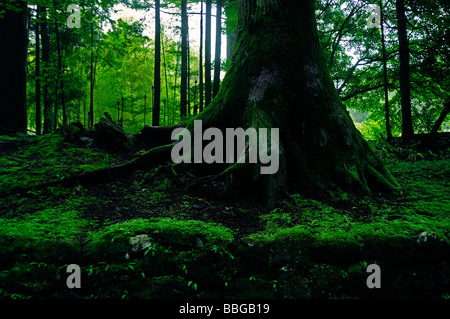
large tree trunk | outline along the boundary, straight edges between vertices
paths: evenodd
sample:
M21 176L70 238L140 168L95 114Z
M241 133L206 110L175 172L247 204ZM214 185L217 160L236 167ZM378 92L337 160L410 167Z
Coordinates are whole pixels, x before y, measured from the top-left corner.
M397 189L398 185L379 159L374 154L354 125L331 80L320 48L315 20L313 0L304 1L288 0L241 0L239 19L240 24L231 67L223 81L219 92L209 108L197 118L203 121L203 127L231 128L280 128L279 146L280 164L278 172L272 175L260 175L260 164L235 164L223 172L233 171L233 181L239 189L253 192L273 207L286 189L312 191L341 190L368 193L374 190L381 191ZM192 122L188 128L192 130Z
M0 4L0 12L3 11L3 15L0 19L0 66L2 81L0 88L0 133L13 133L19 131L27 131L26 96L26 66L27 44L27 2L21 2L17 4L17 8L12 9L10 4L6 5Z

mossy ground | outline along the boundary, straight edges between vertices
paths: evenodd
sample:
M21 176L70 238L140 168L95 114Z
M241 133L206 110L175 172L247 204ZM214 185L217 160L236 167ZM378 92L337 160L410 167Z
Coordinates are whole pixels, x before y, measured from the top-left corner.
M450 200L448 195L450 170L448 151L421 153L414 150L393 150L381 152L389 169L402 187L401 195L374 194L360 198L346 193L330 193L328 197L307 198L292 193L275 209L268 209L224 190L224 182L219 181L193 188L185 188L191 177L179 168L168 164L99 182L68 187L57 186L38 189L33 188L46 181L61 179L81 172L108 167L117 161L116 157L99 150L82 148L65 142L58 134L39 137L0 138L0 189L3 194L0 200L0 297L5 298L327 298L417 297L448 298L450 291L450 266L447 262L450 250ZM367 264L378 263L382 270L382 289L367 289ZM66 285L68 264L79 264L82 270L82 288L71 290ZM146 234L145 249L133 251L130 238ZM427 242L421 242L417 236L425 231L434 234Z

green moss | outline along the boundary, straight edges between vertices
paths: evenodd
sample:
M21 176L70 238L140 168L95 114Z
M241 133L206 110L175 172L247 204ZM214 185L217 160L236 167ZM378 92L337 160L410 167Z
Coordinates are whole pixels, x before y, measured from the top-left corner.
M41 183L63 179L72 175L86 172L108 167L116 160L108 154L95 150L80 148L65 142L61 135L55 133L53 134L45 135L27 139L26 143L13 153L6 153L0 157L0 174L2 177L0 180L0 191L9 192L15 189L26 188L31 188Z
M157 243L166 247L183 247L188 250L199 245L199 239L206 247L212 247L215 245L227 245L233 241L233 234L228 228L215 224L192 220L182 221L165 218L163 219L136 219L108 226L89 236L89 244L91 252L96 255L103 256L119 252L125 254L129 249L129 239L134 236L141 234L147 234Z
M250 235L247 239L251 241L252 245L259 244L279 252L288 250L293 256L300 251L308 254L315 260L320 261L345 263L352 262L366 258L372 258L400 262L407 262L416 257L417 248L415 242L415 238L420 232L429 231L439 235L445 248L442 252L448 251L449 245L448 238L443 235L449 232L450 223L442 223L438 221L413 218L409 220L403 221L398 220L366 224L350 222L343 224L330 225L325 222L314 227L307 225L297 226L290 228L282 228L275 231L271 230Z
M0 240L3 244L0 247L0 254L3 267L14 263L18 260L49 261L67 260L69 258L78 258L81 248L81 240L89 224L86 220L82 219L78 211L67 209L64 207L51 208L17 217L13 218L0 218Z

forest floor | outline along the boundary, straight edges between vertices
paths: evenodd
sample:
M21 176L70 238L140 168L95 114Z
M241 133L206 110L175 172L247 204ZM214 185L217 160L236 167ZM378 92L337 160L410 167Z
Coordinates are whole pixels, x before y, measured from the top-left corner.
M447 144L438 149L423 151L414 146L392 146L383 142L371 144L402 187L401 195L373 194L369 196L356 196L345 193L330 193L328 198L309 198L296 194L286 194L285 200L275 209L268 209L248 198L240 198L225 189L225 181L213 182L193 188L188 188L190 178L175 166L166 164L124 175L118 174L101 181L65 186L55 184L45 187L38 186L49 181L62 181L74 175L109 167L120 162L124 157L97 149L90 149L66 142L61 135L56 133L45 136L0 137L0 298L311 298L372 298L381 297L404 298L450 298L450 197L450 148ZM69 264L80 264L82 271L83 289L68 289L66 285L66 269ZM383 271L383 289L367 289L367 265L378 263Z

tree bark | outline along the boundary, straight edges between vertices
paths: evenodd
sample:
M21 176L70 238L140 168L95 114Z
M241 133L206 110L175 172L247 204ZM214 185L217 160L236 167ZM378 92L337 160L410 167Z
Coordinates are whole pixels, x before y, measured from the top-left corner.
M412 124L411 103L410 73L409 58L409 42L407 34L407 20L405 12L405 4L404 0L396 0L396 5L398 28L399 49L400 57L400 81L401 101L402 123L402 138L406 140L412 137L414 133Z
M217 0L216 26L216 39L215 56L214 77L213 94L213 98L216 96L219 90L220 84L220 75L221 69L220 71L221 61L221 50L222 28L222 5L221 0Z
M0 86L0 131L7 134L27 130L26 93L26 62L28 37L27 30L27 2L17 2L17 11L0 4L0 11L5 10L4 15L0 20L0 67L2 79L2 83Z
M314 9L314 0L302 1L287 0L271 1L242 0L239 17L240 25L232 65L223 81L218 94L208 109L197 118L203 121L203 128L214 127L221 129L230 128L280 128L278 145L280 162L278 173L271 175L260 175L261 164L233 164L223 172L233 172L233 183L238 189L261 198L270 206L274 206L280 199L285 190L316 192L331 190L341 190L363 193L374 191L391 191L400 187L370 148L354 125L332 82L319 44ZM187 129L193 130L192 122Z
M152 126L160 126L160 109L161 87L161 32L160 9L160 0L155 0L155 56L154 79L154 99L152 115Z

